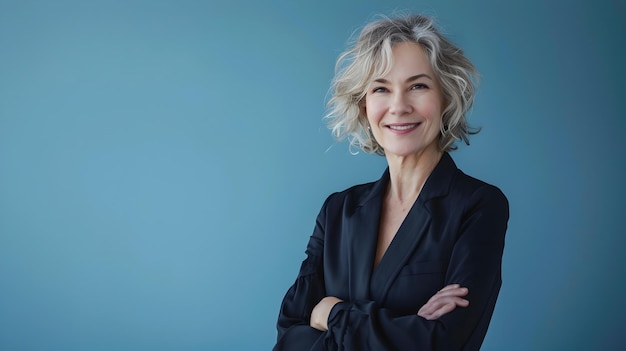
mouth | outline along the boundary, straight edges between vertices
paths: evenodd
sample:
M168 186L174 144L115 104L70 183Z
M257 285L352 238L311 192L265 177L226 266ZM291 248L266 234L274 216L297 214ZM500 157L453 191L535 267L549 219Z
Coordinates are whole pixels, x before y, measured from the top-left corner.
M420 121L420 123L416 123L406 124L407 123L399 124L393 124L387 125L387 129L388 128L393 131L402 133L403 132L408 132L418 127L421 123Z

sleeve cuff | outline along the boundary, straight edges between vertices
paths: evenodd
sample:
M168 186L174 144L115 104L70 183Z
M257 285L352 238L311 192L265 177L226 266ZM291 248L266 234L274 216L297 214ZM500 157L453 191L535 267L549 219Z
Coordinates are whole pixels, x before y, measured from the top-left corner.
M332 328L335 329L338 327L346 325L345 321L348 319L350 311L352 307L352 302L343 301L334 305L330 312L327 325L329 330Z

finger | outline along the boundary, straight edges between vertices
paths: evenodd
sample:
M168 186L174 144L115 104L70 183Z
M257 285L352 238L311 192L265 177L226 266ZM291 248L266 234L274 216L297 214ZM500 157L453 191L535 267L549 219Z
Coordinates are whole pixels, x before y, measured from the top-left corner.
M469 300L459 299L443 301L438 301L437 303L424 305L418 312L418 314L422 314L429 315L436 313L437 310L444 308L451 305L453 306L466 307L469 305Z
M452 311L456 308L456 304L454 303L449 303L442 306L438 309L431 313L430 318L433 319L437 319L443 315Z
M453 303L449 303L451 304L444 305L432 311L428 312L420 311L419 315L426 319L431 320L437 319L438 318L446 313L447 313L455 309L456 305Z
M468 289L462 287L458 284L452 284L443 288L430 298L426 304L422 306L418 312L419 315L429 315L433 313L442 306L451 302L458 303L460 306L465 307L469 304L469 301L460 298L468 295ZM458 301L454 300L458 298Z
M433 298L445 296L465 296L467 295L469 291L467 288L463 287L459 287L453 288L454 287L447 288L447 287L437 292L431 299Z
M439 291L439 292L448 290L453 289L459 288L461 287L460 284L451 284L446 286L440 290Z
M447 306L451 304L455 307L458 306L462 307L466 307L469 305L469 301L460 297L454 296L451 297L440 297L434 298L422 307L418 312L418 314L430 315L436 313L436 311Z
M458 307L466 307L469 305L469 301L462 299L456 299L445 304L441 305L436 308L432 309L420 309L418 315L426 319L431 320L437 319L444 315L453 311Z

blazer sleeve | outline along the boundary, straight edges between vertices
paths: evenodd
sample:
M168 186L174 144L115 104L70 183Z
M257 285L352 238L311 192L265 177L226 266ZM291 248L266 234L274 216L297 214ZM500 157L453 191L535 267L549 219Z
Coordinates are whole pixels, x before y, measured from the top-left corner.
M277 323L278 335L276 344L272 350L326 350L323 346L323 332L310 327L310 317L313 309L326 295L323 268L324 231L325 216L328 198L317 217L314 231L309 240L306 251L306 258L302 263L299 273L295 282L288 290L282 302Z
M336 304L331 311L328 323L329 330L325 334L327 350L478 350L486 332L501 285L501 263L508 217L508 201L498 188L486 185L477 189L466 202L461 225L451 256L445 280L445 285L457 283L469 289L469 306L465 308L458 308L436 320L429 321L415 314L401 315L391 310L382 308L372 301L346 301Z

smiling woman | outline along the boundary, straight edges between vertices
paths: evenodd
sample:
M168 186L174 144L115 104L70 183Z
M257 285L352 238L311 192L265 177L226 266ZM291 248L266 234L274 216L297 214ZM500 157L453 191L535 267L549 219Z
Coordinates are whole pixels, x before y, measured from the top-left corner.
M444 101L438 81L433 79L434 75L430 66L426 55L420 45L409 42L394 45L392 57L394 63L385 77L374 79L368 88L361 114L367 116L370 130L378 144L385 152L387 158L406 157L413 155L418 157L430 148L438 150L437 139L442 128L441 113Z
M333 133L339 137L350 136L352 145L386 157L388 169L377 182L358 185L328 197L320 212L298 278L284 297L278 320L278 339L274 350L478 350L485 336L501 285L501 263L508 218L508 201L498 188L466 175L458 169L448 152L455 149L454 140L466 141L470 132L464 115L472 105L474 93L473 79L474 67L458 48L441 36L429 18L420 15L391 19L382 19L365 27L353 48L340 56L328 116Z

